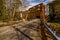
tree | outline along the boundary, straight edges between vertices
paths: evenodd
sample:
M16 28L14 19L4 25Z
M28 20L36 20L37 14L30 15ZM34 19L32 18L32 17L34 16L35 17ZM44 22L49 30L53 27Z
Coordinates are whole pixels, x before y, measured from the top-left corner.
M50 19L53 20L57 21L60 20L60 15L59 17L60 11L59 7L60 9L60 0L57 0L49 4L50 14Z
M17 14L15 13L18 8L21 4L20 0L5 0L4 3L6 4L3 6L7 8L5 9L7 12L8 13L4 13L8 15L8 20L12 21L12 19L13 21L15 17L13 17Z
M4 7L3 0L0 0L0 20L4 20L5 16L4 18L5 14L4 16L4 10L5 12Z
M2 6L3 6L2 2L3 4L2 0L0 0L0 20L2 16L2 8L3 10Z

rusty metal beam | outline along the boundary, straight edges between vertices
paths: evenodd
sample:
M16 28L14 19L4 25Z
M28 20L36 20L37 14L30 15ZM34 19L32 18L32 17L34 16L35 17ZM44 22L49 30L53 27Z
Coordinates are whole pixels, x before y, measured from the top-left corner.
M43 40L47 40L44 30L44 24L43 23L45 19L45 7L43 3L41 4L41 8L40 19L41 23L39 27L38 26L39 30L41 30L41 39ZM41 29L40 28L41 26ZM39 35L40 35L40 34L39 33Z

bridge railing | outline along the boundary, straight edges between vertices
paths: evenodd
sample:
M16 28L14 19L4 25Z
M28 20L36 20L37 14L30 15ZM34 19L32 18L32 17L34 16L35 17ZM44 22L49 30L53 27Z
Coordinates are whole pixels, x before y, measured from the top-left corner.
M44 21L44 26L49 32L52 37L53 40L58 40L57 35L53 32L51 28L49 28L50 26L45 22Z

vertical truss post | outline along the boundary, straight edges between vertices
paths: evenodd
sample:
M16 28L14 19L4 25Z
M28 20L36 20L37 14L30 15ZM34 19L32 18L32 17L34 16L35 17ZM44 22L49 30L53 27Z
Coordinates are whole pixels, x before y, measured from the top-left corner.
M44 31L44 27L45 15L45 6L42 2L41 6L41 10L40 17L41 25L40 23L41 29L40 28L41 32L42 40L47 40L47 38Z

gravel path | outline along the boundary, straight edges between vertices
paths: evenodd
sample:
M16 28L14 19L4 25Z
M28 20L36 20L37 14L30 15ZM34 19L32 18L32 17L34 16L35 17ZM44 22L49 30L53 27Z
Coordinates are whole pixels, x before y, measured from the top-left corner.
M8 26L0 27L0 40L31 40L25 36L24 35L25 34L29 36L30 37L34 40L41 40L41 36L40 38L37 31L37 27L39 23L40 22L36 19L37 20L28 21L20 23L10 26ZM24 34L23 34L20 32L15 30L16 27L18 29L24 33ZM14 26L15 28L12 27Z

